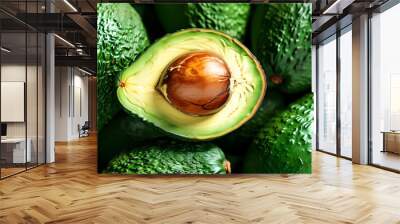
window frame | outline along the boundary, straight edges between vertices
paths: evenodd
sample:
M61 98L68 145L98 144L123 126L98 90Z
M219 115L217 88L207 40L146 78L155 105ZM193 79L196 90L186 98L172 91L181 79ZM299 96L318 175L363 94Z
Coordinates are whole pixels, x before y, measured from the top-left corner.
M340 64L341 57L340 52L340 37L348 32L352 32L352 23L350 23L345 26L341 28L337 27L336 32L324 39L320 41L316 44L315 66L316 78L316 139L316 151L322 152L328 154L349 160L353 158L342 155L341 151L341 126L340 109L340 105L341 101L340 96L341 69ZM320 79L319 68L319 55L318 50L321 44L330 42L331 41L336 41L336 102L336 149L335 153L330 152L326 150L320 148L319 139L319 132L320 134L319 125L319 118L318 120L319 112L319 90L320 86L319 83Z

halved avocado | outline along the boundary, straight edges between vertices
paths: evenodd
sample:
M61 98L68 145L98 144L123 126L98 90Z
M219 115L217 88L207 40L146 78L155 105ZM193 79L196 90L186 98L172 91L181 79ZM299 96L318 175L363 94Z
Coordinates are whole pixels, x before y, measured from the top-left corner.
M106 126L113 117L121 108L116 95L116 82L119 76L138 56L150 43L145 27L140 16L130 4L126 3L99 3L97 6L97 84L97 130L101 130L105 126Z
M149 48L128 68L120 75L117 93L120 102L126 110L138 116L160 128L174 135L189 139L202 140L212 139L226 134L238 128L254 115L263 99L266 87L265 75L259 63L247 48L237 40L223 33L217 31L204 29L189 29L167 35L155 43Z

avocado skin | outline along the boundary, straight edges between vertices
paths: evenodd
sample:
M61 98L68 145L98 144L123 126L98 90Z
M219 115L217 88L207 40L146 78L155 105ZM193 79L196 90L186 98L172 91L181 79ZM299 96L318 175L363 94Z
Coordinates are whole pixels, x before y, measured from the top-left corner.
M250 4L244 3L189 3L185 4L162 4L156 5L156 11L160 21L164 28L168 32L174 32L181 29L190 28L205 28L217 30L225 33L239 40L243 39L246 29L246 27L250 12Z
M107 169L107 172L127 174L226 174L224 165L225 161L225 156L221 149L215 145L210 143L192 143L172 141L161 141L150 145L136 148L129 152L120 154L111 161Z
M154 5L134 3L135 4L132 4L133 7L140 16L144 25L146 28L147 33L151 43L155 42L157 39L161 38L166 34L161 24L156 15L155 9Z
M237 155L239 154L243 154L249 146L254 138L262 127L268 122L273 114L278 110L282 109L285 105L285 96L278 92L274 91L268 89L263 101L260 107L252 119L251 119L238 129L235 131L229 134L217 139L216 142L225 152L229 152Z
M250 147L245 160L244 168L244 172L249 173L311 173L311 156L313 109L313 94L308 94L292 104L285 110L276 114L260 131Z
M149 40L144 26L139 15L131 5L127 3L100 3L97 8L98 17L97 24L98 33L97 38L97 98L98 102L97 111L97 127L100 131L108 122L121 108L116 95L117 81L119 74L134 61L139 54L149 45Z
M257 5L252 19L251 36L251 44L253 52L259 60L268 76L268 81L269 87L276 88L286 93L293 94L291 93L310 92L311 84L311 4L293 3L283 4L279 3L273 4ZM271 81L273 77L278 77L282 79L281 84L276 84Z
M102 172L106 167L111 158L115 157L115 156L124 151L130 150L133 147L142 145L157 139L165 137L164 132L156 127L144 121L140 118L133 115L127 115L124 111L120 111L115 115L113 119L99 131L98 136L98 172Z

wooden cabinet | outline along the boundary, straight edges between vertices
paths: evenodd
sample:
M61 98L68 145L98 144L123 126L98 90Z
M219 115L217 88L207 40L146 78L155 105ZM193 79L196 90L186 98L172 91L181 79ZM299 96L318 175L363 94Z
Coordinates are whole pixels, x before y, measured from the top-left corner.
M383 134L383 152L390 152L400 154L400 132L382 132Z

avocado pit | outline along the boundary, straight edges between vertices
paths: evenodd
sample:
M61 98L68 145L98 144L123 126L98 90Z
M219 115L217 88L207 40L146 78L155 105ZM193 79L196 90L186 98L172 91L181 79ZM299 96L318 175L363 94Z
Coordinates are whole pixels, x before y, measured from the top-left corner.
M215 113L221 109L229 97L230 92L229 90L231 74L226 63L217 55L207 52L194 52L182 56L175 60L166 70L159 84L159 89L170 104L182 112L187 114L199 116L208 115Z

